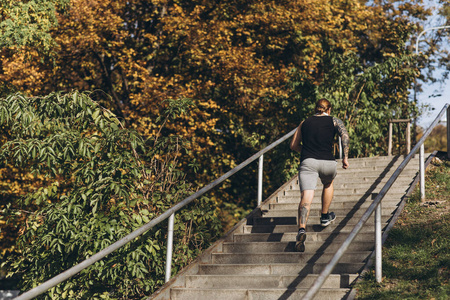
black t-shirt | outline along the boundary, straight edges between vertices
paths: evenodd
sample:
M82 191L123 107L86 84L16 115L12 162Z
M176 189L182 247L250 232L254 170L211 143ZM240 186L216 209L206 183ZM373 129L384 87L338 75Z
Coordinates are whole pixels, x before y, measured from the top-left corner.
M312 158L322 160L335 160L332 150L333 150L333 142L336 131L333 121L333 116L311 116L304 121L301 127L302 148L301 153L301 161L302 161L308 158Z

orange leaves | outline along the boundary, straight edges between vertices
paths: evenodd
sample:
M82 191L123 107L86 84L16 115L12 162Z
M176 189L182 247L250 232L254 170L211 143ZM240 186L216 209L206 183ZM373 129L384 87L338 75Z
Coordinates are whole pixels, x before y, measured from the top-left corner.
M258 0L226 0L222 1L182 0L177 1L157 0L146 1L140 0L119 1L109 0L73 0L70 10L59 16L59 27L53 31L53 36L59 45L55 61L41 61L37 55L29 62L19 57L6 56L2 60L1 79L13 83L21 90L34 94L44 94L55 89L86 89L101 90L96 98L147 137L153 135L160 130L156 121L162 110L164 99L191 98L195 104L188 114L167 122L164 133L180 135L191 142L191 147L205 167L209 168L213 159L218 161L210 172L217 175L223 169L228 170L231 159L219 159L227 156L238 157L237 145L256 132L258 136L269 136L275 128L281 132L291 125L288 120L299 111L304 111L299 101L290 96L290 71L295 67L302 79L312 85L321 85L326 71L325 60L326 53L340 53L357 52L360 57L369 63L396 55L412 25L405 23L405 13L423 15L419 6L399 4L394 11L375 0L369 7L361 0L338 1L316 0L288 1ZM265 142L246 143L255 149Z
M27 54L21 51L14 54L10 57L1 56L2 61L0 66L2 66L3 72L0 72L0 81L8 82L15 86L20 87L30 93L34 94L40 90L45 81L45 74L42 73L38 66L34 65L31 61L27 60ZM35 51L29 51L28 55L38 56L38 53Z
M68 14L60 16L60 21L59 34L54 37L60 45L76 47L83 49L87 48L92 49L101 44L105 43L104 38L101 34L108 33L113 37L117 37L121 35L120 29L122 25L123 21L118 15L114 13L116 9L120 9L119 2L107 0L103 1L95 1L72 0L72 6ZM112 39L107 42L114 46L120 46L120 41Z

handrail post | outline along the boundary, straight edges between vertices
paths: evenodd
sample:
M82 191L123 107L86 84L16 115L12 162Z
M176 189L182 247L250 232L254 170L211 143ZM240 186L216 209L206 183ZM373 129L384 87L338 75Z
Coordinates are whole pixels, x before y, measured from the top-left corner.
M381 219L382 211L381 206L381 202L376 206L375 213L375 266L375 274L376 280L379 284L382 280L382 240Z
M339 159L342 159L343 156L342 151L342 140L340 136L339 137Z
M388 144L388 156L391 156L392 154L392 143L393 127L392 123L389 119L389 127Z
M263 185L263 156L262 154L259 158L258 165L258 189L257 202L257 206L258 206L262 203Z
M447 155L450 160L450 127L449 123L450 121L450 106L449 108L448 106L446 115L447 135Z
M406 137L406 143L407 151L406 155L408 155L410 153L411 149L411 119L407 122Z
M419 165L420 183L420 187L421 201L424 201L425 199L425 175L424 156L424 147L423 143L420 147L419 154Z
M175 213L171 214L168 220L168 227L167 248L166 260L165 277L165 282L168 282L171 276L171 268L173 249L173 241L174 221L174 214Z

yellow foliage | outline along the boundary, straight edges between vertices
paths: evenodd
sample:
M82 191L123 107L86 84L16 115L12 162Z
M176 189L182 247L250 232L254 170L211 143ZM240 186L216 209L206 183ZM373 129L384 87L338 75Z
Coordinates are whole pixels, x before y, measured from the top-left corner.
M202 185L216 178L236 165L242 158L238 151L256 151L270 139L264 140L259 136L269 136L274 139L273 132L285 132L295 126L285 114L295 115L300 108L290 105L281 105L279 99L294 103L289 85L290 72L294 66L310 83L319 84L323 81L323 57L330 51L340 52L359 51L362 55L387 57L395 56L402 33L410 31L414 24L405 21L403 13L406 8L400 2L397 8L389 3L374 2L368 7L360 0L339 1L317 0L295 1L250 0L224 1L201 1L135 0L125 1L103 0L72 0L70 10L58 16L59 25L51 32L57 46L53 60L41 56L27 48L13 54L5 49L1 51L0 80L12 84L20 90L31 95L46 94L55 90L96 90L96 100L109 108L130 127L134 128L147 137L153 137L159 133L161 124L157 122L165 107L164 100L190 98L194 102L188 114L169 119L161 133L167 135L178 135L189 141L189 154L182 158L186 167L194 157L206 172L192 177Z

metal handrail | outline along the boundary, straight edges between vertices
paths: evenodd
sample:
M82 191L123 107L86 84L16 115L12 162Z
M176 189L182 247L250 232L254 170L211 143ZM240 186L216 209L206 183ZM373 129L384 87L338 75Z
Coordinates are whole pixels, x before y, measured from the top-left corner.
M52 278L38 286L16 297L15 300L26 300L31 299L45 292L51 288L66 280L100 260L104 257L125 245L146 232L163 221L171 216L176 212L224 181L254 161L258 159L271 150L295 134L296 128L284 136L255 154L231 170L214 181L210 183L195 193L186 198L146 224L129 234L123 238L80 263ZM257 185L262 188L261 184Z
M354 228L330 261L309 289L302 299L305 300L312 300L330 274L353 240L362 228L376 208L377 208L386 194L400 174L412 158L417 151L423 144L434 128L439 122L446 111L447 113L447 127L449 126L448 121L450 114L450 104L447 103L419 141L401 163L373 201ZM447 150L450 155L450 149L447 149ZM423 160L423 155L420 156Z

